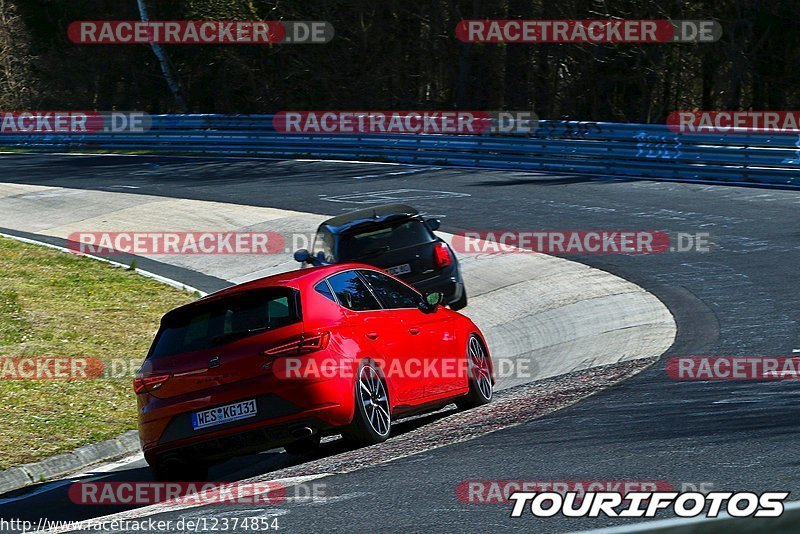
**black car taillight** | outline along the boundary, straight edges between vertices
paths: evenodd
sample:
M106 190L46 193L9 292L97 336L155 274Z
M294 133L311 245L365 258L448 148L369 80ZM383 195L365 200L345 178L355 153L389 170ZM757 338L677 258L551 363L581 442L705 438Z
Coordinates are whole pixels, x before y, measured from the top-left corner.
M438 243L434 248L434 261L437 268L443 268L449 266L453 263L453 258L448 246L444 243Z
M139 394L155 390L161 387L171 376L170 374L157 374L159 375L140 376L136 376L133 382L134 393Z
M330 332L324 332L319 334L308 336L304 336L294 341L265 350L263 354L269 356L289 356L306 354L325 349L329 343L330 337Z

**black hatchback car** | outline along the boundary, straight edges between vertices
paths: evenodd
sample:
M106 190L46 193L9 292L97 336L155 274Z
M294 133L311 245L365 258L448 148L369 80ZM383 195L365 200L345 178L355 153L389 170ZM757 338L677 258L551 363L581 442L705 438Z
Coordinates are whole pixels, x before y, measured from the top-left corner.
M441 226L438 219L424 219L415 208L402 204L391 204L355 211L326 220L318 228L311 251L302 249L295 252L294 258L301 263L315 265L351 262L360 262L381 268L412 285L422 292L442 292L444 301L455 311L467 306L467 296L458 260L449 245L433 233Z

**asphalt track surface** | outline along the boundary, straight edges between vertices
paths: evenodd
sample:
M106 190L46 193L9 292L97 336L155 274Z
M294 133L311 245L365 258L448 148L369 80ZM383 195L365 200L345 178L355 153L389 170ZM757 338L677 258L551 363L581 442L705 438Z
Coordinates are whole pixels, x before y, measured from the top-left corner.
M763 189L489 171L354 163L142 157L0 156L0 181L136 193L274 207L334 215L375 202L405 201L443 220L443 230L656 230L711 234L714 245L710 252L569 257L635 282L660 298L677 318L678 337L672 348L652 367L621 384L549 416L463 442L320 480L327 483L328 502L284 505L293 512L279 517L282 531L399 531L480 532L513 530L564 532L637 521L616 519L510 518L508 505L460 503L455 488L464 480L665 480L680 489L684 484L712 484L714 489L733 491L791 491L790 500L797 500L800 487L797 450L800 409L798 382L675 382L663 371L667 357L688 355L787 356L800 352L798 270L800 263L800 192ZM0 518L39 518L45 508L50 519L80 519L112 513L115 509L71 505L62 488L26 498L37 486L14 494L23 498L0 505ZM294 461L276 451L227 463L224 480L289 466ZM246 516L253 511L228 505L159 514L158 518ZM114 475L119 480L147 480L149 476L141 461ZM323 454L335 454L341 445L329 443Z

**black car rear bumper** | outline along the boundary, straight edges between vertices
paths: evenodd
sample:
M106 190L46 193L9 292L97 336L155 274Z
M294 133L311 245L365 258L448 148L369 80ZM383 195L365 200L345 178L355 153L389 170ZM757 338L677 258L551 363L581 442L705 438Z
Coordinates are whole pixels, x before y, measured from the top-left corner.
M448 269L445 269L435 276L418 281L409 282L422 293L438 291L444 294L444 302L450 304L460 300L464 292L464 285L459 268L456 265Z

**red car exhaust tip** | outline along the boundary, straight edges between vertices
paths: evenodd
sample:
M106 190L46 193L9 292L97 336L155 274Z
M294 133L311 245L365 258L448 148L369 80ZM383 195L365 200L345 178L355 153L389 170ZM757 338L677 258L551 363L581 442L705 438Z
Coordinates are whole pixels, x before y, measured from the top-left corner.
M316 432L312 428L308 427L302 427L292 430L291 433L292 437L297 439L301 439L311 437Z

